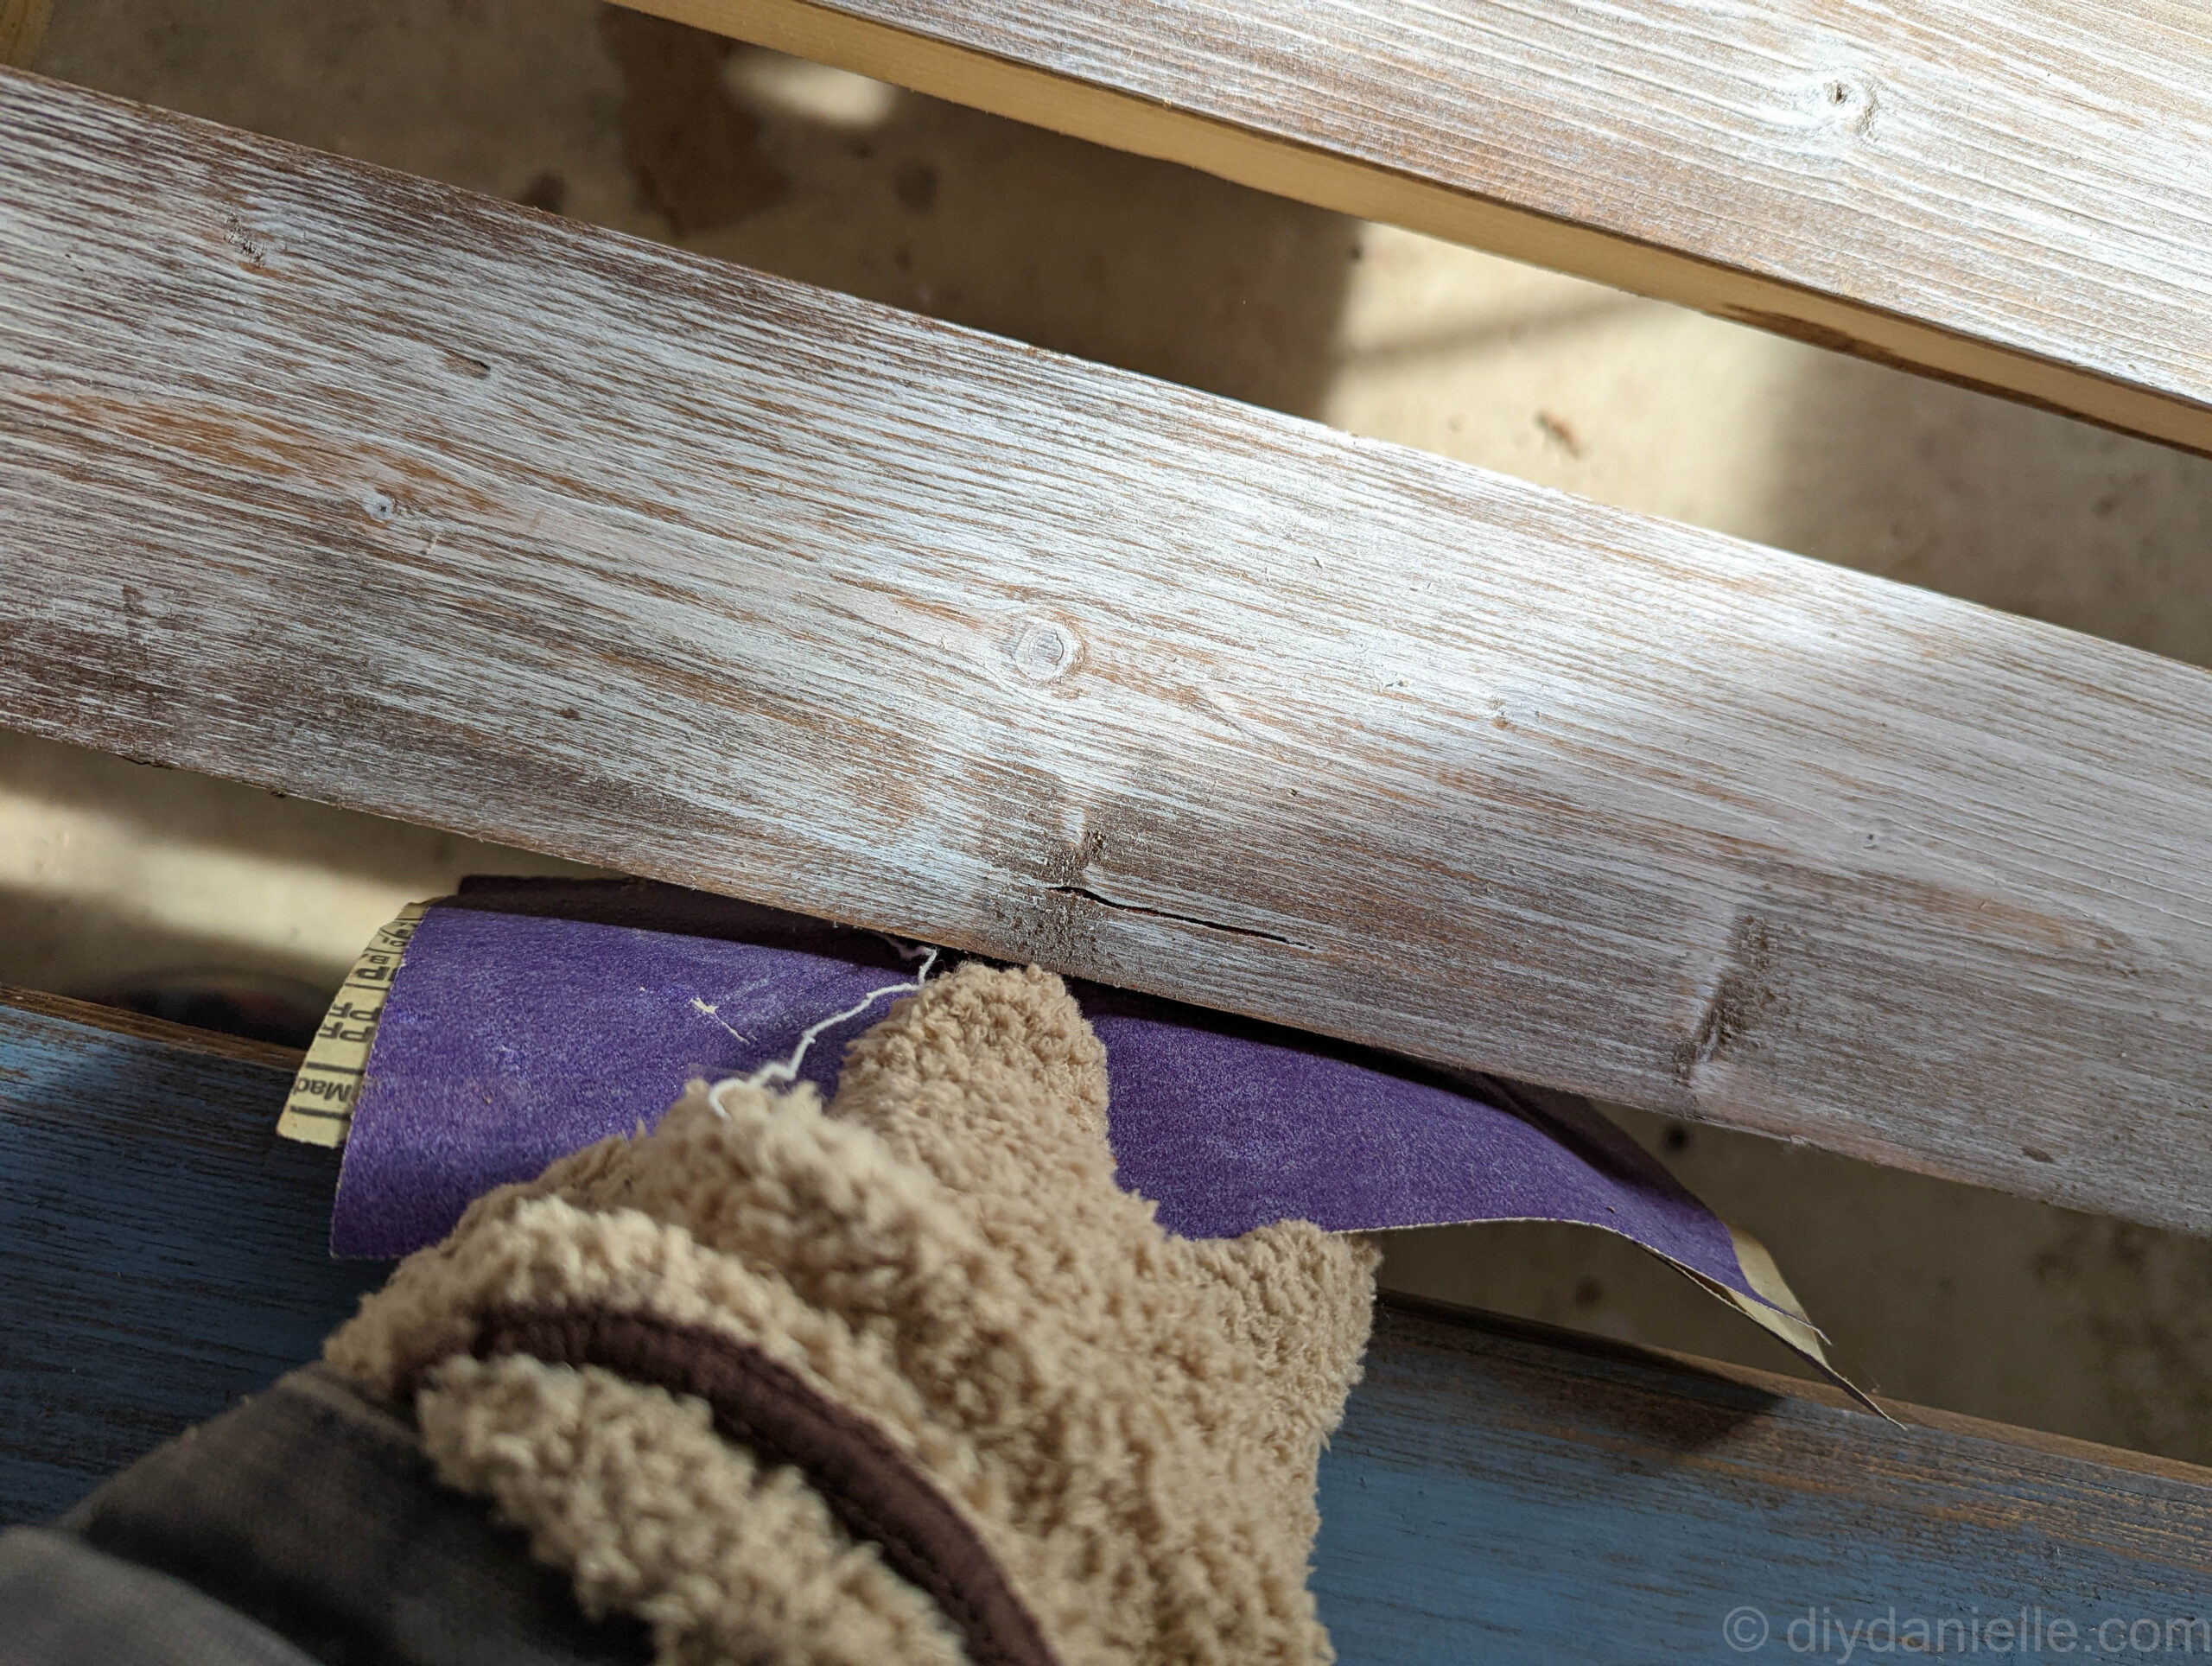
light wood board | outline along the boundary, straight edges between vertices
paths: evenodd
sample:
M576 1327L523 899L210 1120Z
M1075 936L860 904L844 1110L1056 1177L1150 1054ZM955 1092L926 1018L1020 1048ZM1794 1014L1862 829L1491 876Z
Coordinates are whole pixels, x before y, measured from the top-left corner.
M0 97L0 722L75 742L1250 1014L1343 1037L2155 1223L2212 1224L2212 676L2140 652L346 162L13 75Z
M2200 8L2168 0L1625 0L1599 7L1580 0L632 0L644 10L1114 147L1172 159L1266 190L1444 237L2212 454L2212 35Z

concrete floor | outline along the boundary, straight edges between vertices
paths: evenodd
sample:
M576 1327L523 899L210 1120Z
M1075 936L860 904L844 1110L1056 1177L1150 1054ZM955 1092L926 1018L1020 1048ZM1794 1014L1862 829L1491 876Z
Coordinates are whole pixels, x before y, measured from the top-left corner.
M46 73L492 193L1527 477L2212 665L2212 463L1383 226L1363 224L768 54L610 35L594 0L60 0L39 68ZM1762 1141L1623 1112L1623 1120L1722 1211L1764 1238L1850 1368L1891 1395L2197 1460L2212 1462L2212 1243L2115 1224ZM107 989L128 976L222 965L330 986L375 924L467 871L551 871L561 865L426 831L368 819L17 737L0 736L0 980L64 991ZM1396 1235L1387 1275L1395 1284L1631 1339L1783 1367L1778 1350L1674 1276L1601 1234L1515 1226Z

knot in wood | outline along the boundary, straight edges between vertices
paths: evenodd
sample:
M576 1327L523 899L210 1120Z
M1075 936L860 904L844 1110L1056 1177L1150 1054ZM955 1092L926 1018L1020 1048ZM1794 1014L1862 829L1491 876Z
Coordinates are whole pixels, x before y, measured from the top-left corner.
M1873 121L1878 107L1878 88L1873 78L1857 69L1841 69L1829 73L1820 82L1820 94L1828 124L1837 130L1859 135L1866 134Z
M1015 672L1027 681L1045 684L1063 676L1075 663L1080 647L1072 632L1055 620L1033 617L1021 620L1007 645L1007 658Z

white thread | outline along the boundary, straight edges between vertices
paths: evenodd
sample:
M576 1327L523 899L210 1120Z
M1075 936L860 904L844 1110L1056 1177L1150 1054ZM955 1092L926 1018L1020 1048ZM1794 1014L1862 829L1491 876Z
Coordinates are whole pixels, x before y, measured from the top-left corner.
M732 1037L741 1044L749 1044L751 1039L737 1032L721 1017L718 1008L695 995L690 1002L693 1009L701 1014L711 1018Z
M817 1021L804 1032L789 1059L773 1061L746 1077L726 1078L711 1088L707 1095L709 1107L726 1119L728 1115L719 1096L731 1086L759 1088L772 1081L787 1084L796 1080L799 1067L815 1040L826 1031L862 1014L882 996L920 991L932 970L939 951L931 945L905 946L887 937L883 938L905 959L920 958L922 963L913 981L873 989L850 1008Z

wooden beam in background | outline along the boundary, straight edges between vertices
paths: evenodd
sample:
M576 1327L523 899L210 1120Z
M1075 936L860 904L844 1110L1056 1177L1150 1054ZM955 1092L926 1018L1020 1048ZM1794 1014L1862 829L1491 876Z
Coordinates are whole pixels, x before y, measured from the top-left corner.
M1415 7L1382 0L632 0L640 9L1116 148L1176 161L1270 192L1442 237L2212 455L2212 40L2195 10L2154 0L1790 0L1751 8L1707 1L1443 0Z
M52 0L0 0L0 65L29 66L38 53L50 20Z
M60 739L1257 1015L1336 1035L2148 1222L2212 1227L2212 676L2138 652L288 145L13 74L0 97L0 721Z

